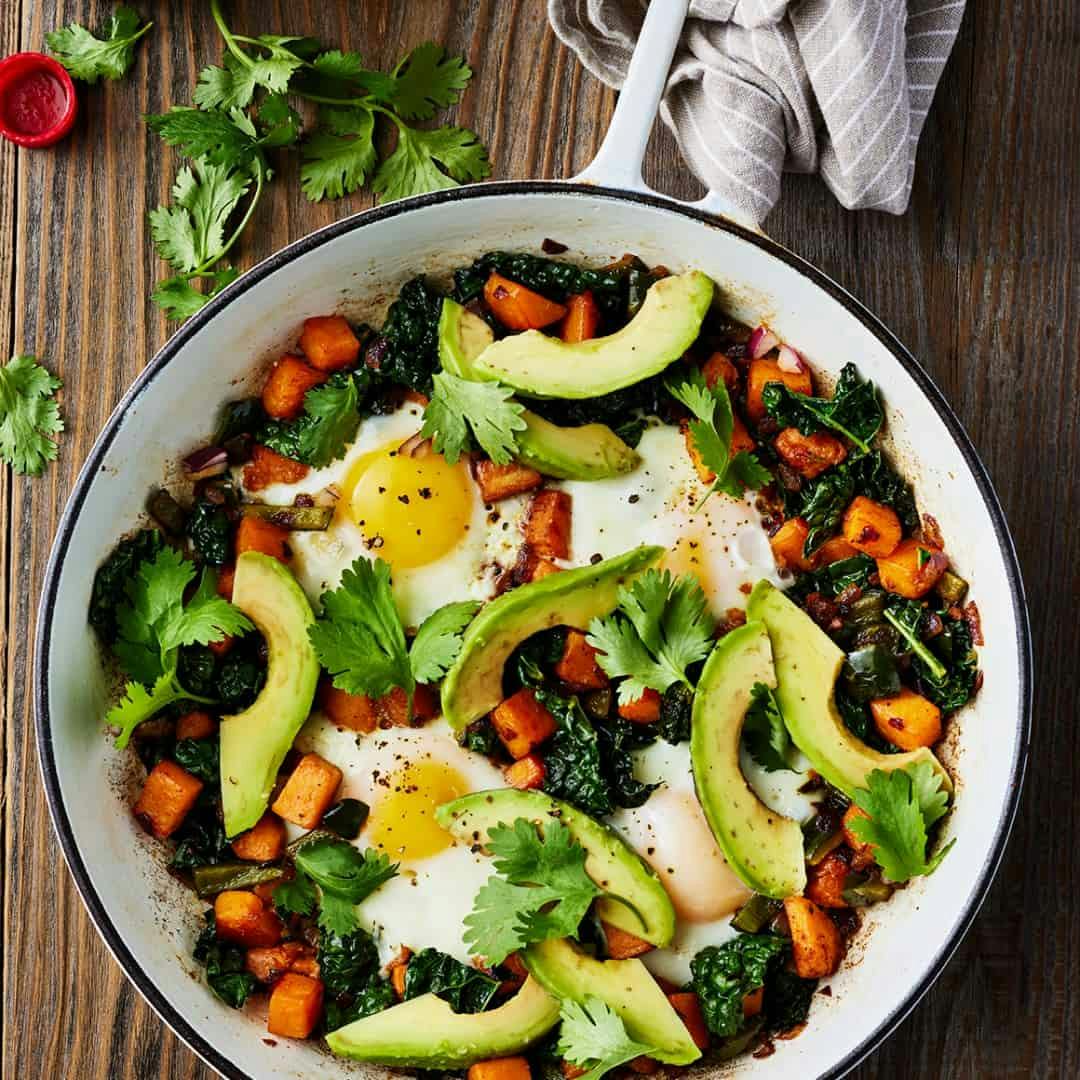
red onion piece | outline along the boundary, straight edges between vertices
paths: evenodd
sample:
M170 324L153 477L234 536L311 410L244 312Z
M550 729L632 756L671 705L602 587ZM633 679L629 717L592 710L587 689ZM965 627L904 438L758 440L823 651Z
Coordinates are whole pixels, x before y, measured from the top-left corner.
M792 373L800 373L806 370L806 365L797 351L785 344L780 346L778 357L778 366L781 371Z
M432 451L432 444L430 438L423 438L419 431L399 446L398 451L401 455L412 458L422 458L428 456Z
M764 356L779 345L779 338L765 325L761 324L752 332L747 345L748 351L752 359L758 359Z
M223 474L228 468L228 453L223 447L212 446L203 448L187 456L183 462L184 469L190 479L199 480Z

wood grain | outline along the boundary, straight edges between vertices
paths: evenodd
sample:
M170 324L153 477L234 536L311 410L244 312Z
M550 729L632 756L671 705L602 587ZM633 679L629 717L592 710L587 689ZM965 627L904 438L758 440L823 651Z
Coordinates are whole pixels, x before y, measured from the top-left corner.
M974 928L926 1000L888 1043L857 1071L858 1077L1039 1078L1080 1076L1080 1007L1072 988L1080 955L1080 918L1063 883L1080 878L1080 814L1073 794L1080 782L1075 604L1080 595L1080 497L1077 326L1080 316L1080 186L1077 175L1080 117L1080 6L1070 0L1025 5L989 0L970 10L923 135L911 207L905 217L843 212L816 179L791 176L766 229L861 297L910 346L950 398L987 464L1014 529L1031 601L1037 660L1036 742L1021 816L1001 874ZM146 236L145 212L166 198L177 162L145 133L139 115L188 101L197 70L221 52L204 4L148 1L141 6L157 23L130 79L85 90L74 136L50 152L25 152L0 144L0 352L35 351L65 379L66 433L59 462L37 481L0 476L4 616L3 989L3 1076L207 1080L212 1075L157 1021L106 954L75 895L49 827L33 746L30 683L34 613L52 535L79 466L121 392L167 337L167 326L146 298L161 270ZM486 139L498 177L572 176L597 147L614 101L553 38L538 0L426 0L419 4L247 0L231 5L234 25L258 32L299 30L362 52L372 65L387 67L406 49L432 36L467 56L477 75L455 115ZM265 200L239 254L244 267L300 235L369 204L366 195L313 207L303 199L291 164ZM64 0L12 0L0 5L0 54L41 46L44 31L74 19L94 22L112 5ZM683 198L699 194L666 132L656 132L645 167L651 183Z

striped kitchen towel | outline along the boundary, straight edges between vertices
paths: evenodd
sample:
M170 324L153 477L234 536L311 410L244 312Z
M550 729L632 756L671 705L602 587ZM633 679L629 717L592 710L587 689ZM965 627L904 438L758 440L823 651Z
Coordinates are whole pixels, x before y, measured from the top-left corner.
M782 171L818 172L845 208L877 208L898 214L907 208L919 137L941 73L957 36L965 0L693 0L680 48L673 65L661 112L693 169L710 189L720 193L754 221L761 222L778 200ZM645 7L645 0L548 0L549 16L557 36L574 51L589 71L613 88L622 84Z

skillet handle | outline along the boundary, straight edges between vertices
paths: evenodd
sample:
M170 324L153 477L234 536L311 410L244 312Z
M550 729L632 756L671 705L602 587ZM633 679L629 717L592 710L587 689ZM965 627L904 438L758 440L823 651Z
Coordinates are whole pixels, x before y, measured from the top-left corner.
M641 167L674 56L688 12L690 0L653 0L648 5L644 21L610 125L595 159L572 180L647 194L658 194L643 181ZM760 231L756 223L749 220L719 193L710 191L702 200L685 204L712 215L725 217L741 225Z

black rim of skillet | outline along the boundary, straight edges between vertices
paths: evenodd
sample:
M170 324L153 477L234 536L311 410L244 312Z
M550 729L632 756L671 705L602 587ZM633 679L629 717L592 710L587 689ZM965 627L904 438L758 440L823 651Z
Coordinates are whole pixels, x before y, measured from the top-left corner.
M327 226L291 244L251 269L191 318L170 339L137 378L114 411L87 458L64 510L50 557L39 607L35 651L34 703L36 733L40 764L52 821L69 868L93 922L109 950L152 1008L191 1049L228 1080L252 1080L251 1076L227 1059L184 1018L152 981L133 956L98 895L72 835L68 811L62 800L54 755L48 695L48 651L54 606L66 550L95 476L133 402L192 337L240 295L302 255L366 225L426 207L496 195L580 195L641 204L684 216L753 244L795 269L841 304L880 340L918 385L943 422L963 456L989 514L1006 567L1013 608L1016 614L1020 712L1012 766L1011 791L1002 809L993 846L961 915L938 951L928 971L887 1019L821 1077L840 1078L880 1045L910 1013L936 979L960 943L981 907L1002 857L1017 810L1030 743L1032 716L1032 659L1029 620L1019 564L1001 506L985 468L961 424L937 386L901 342L854 297L811 264L761 234L658 195L639 194L591 185L556 181L492 182L419 196L368 210Z

